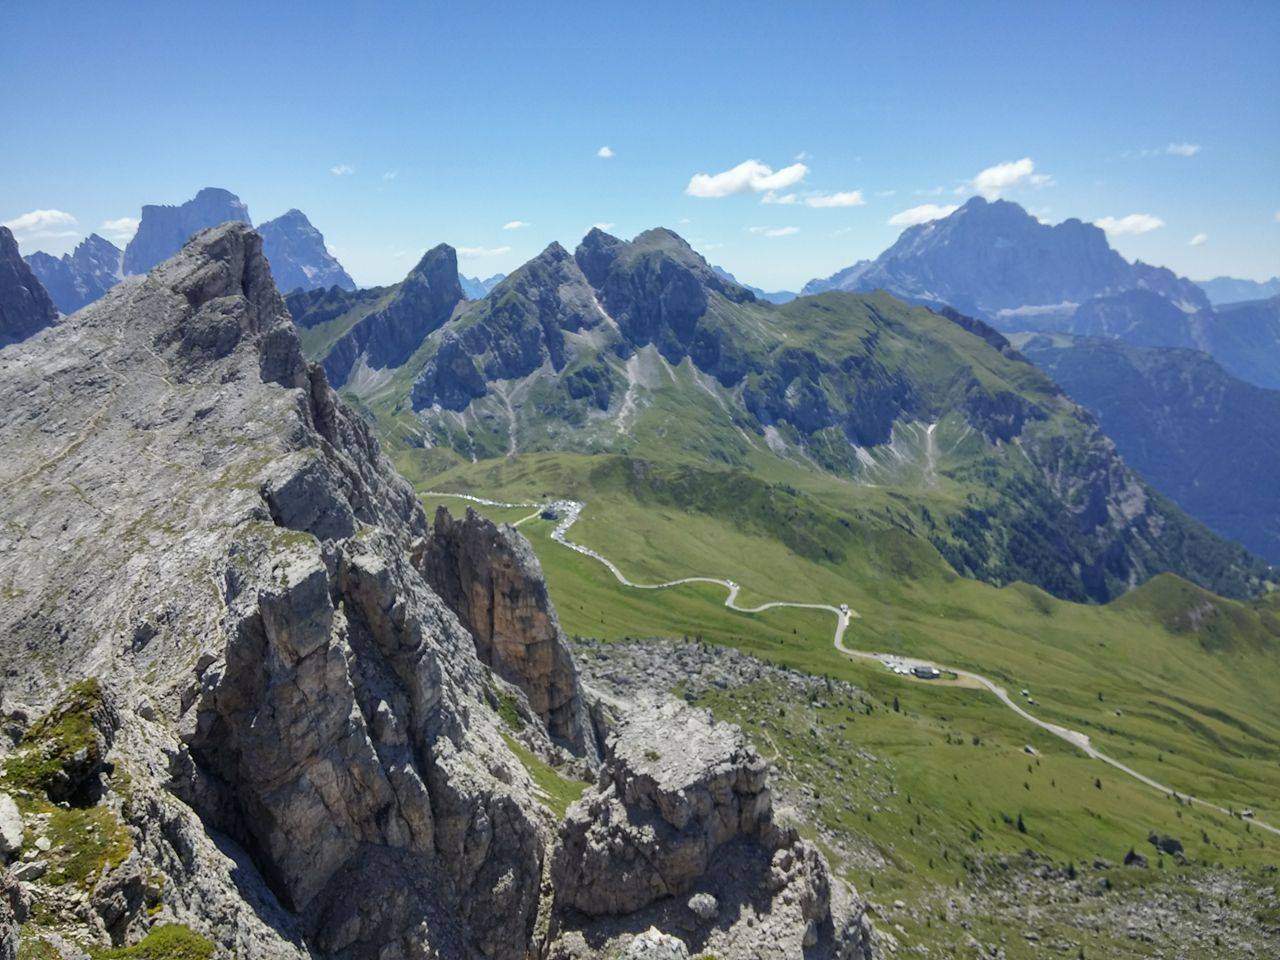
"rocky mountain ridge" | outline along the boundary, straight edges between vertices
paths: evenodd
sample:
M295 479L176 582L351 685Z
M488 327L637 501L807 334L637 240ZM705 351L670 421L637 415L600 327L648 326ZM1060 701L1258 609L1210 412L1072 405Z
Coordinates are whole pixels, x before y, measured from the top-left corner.
M115 245L94 233L78 244L73 252L58 258L38 250L25 258L52 297L60 312L68 315L100 298L127 275L142 274L177 253L193 233L230 221L251 224L247 205L231 192L220 188L204 188L192 199L178 206L144 205L138 231L122 253ZM326 289L335 286L342 290L355 291L355 283L325 246L324 237L299 210L294 209L258 227L278 285L284 291Z
M65 316L98 299L123 279L123 252L109 241L96 234L92 234L77 245L72 253L56 258L38 251L25 258L50 295L60 312Z
M1078 408L988 325L955 312L912 308L889 296L830 293L773 306L721 276L674 232L655 228L628 242L593 229L572 255L557 243L514 272L482 300L418 307L394 291L370 306L352 299L296 300L295 318L318 358L396 441L477 459L546 449L596 453L642 451L647 460L669 455L713 468L748 464L761 457L928 497L945 482L960 485L963 506L927 520L919 531L957 571L1001 583L1026 578L1063 597L1106 600L1161 570L1173 570L1236 596L1257 589L1267 567L1187 520L1128 470L1088 413ZM393 331L374 337L394 302L397 312ZM359 376L345 376L360 355Z
M21 894L35 904L18 935L34 944L128 945L150 937L184 938L198 954L243 958L520 958L556 948L555 891L543 879L557 842L554 816L540 803L527 763L590 770L595 732L539 572L518 532L440 515L433 530L407 484L389 467L368 427L335 397L320 366L307 364L255 232L231 222L198 234L177 256L50 329L0 353L0 416L6 438L0 554L0 664L8 745L0 762L0 790L18 811ZM78 849L40 839L54 816L73 824ZM805 878L816 890L832 883L822 859L806 858ZM803 937L807 928L778 919L779 935ZM543 719L580 759L552 745ZM66 872L87 858L93 866L85 876ZM685 767L692 784L707 775Z

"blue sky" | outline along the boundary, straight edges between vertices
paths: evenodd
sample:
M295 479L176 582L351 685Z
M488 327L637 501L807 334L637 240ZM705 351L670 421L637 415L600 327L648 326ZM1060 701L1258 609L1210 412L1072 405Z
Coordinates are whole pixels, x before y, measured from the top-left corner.
M124 236L143 202L180 202L205 185L225 186L243 197L257 223L297 206L324 232L330 246L361 284L396 281L424 249L443 240L459 248L465 273L508 271L555 239L571 248L595 222L625 237L653 225L669 225L743 280L770 288L791 287L877 253L893 241L914 207L952 205L981 190L1016 200L1046 220L1108 218L1118 250L1198 278L1224 273L1259 278L1280 272L1280 4L814 3L472 4L217 4L196 14L197 5L67 3L6 3L0 13L0 60L7 76L0 100L0 221L14 223L24 250L61 252L92 230ZM736 169L730 178L692 181Z

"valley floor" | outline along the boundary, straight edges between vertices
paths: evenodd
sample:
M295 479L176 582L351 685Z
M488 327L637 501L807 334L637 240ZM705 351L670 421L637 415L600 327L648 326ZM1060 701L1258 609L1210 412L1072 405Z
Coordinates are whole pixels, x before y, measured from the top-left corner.
M1280 947L1280 916L1274 915L1280 845L1260 823L1275 817L1280 789L1280 720L1266 706L1277 680L1255 668L1268 654L1244 638L1227 649L1214 649L1156 626L1150 607L1068 605L1019 584L999 590L967 580L858 579L853 561L835 569L701 513L641 502L613 491L570 490L588 503L569 537L563 522L541 517L541 506L560 490L547 478L492 473L486 486L448 477L447 487L484 493L492 502L480 505L452 494L423 494L425 506L470 507L521 527L541 560L565 630L603 657L642 656L662 636L709 648L736 647L811 685L802 693L768 679L688 690L686 676L669 684L744 727L784 774L789 804L844 875L877 904L878 924L906 948L926 955L1032 957L1048 946L1069 944L1089 957L1177 956L1180 944L1199 943L1205 956L1267 956ZM923 682L886 670L885 660L949 664L968 684ZM837 649L850 619L858 647L876 651L874 659L851 657ZM1152 840L1177 839L1181 853L1162 853ZM1130 851L1145 858L1146 867L1121 865Z

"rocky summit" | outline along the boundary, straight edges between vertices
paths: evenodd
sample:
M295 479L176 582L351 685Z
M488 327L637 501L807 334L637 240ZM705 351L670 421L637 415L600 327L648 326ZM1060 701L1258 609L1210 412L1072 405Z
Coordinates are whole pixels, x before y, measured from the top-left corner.
M1017 324L1021 315L1041 313L1054 307L1066 311L1090 299L1133 289L1152 290L1189 313L1210 306L1201 288L1166 269L1127 261L1111 248L1101 227L1072 218L1055 225L1044 224L1015 202L974 197L945 217L906 228L895 243L874 260L862 261L827 278L806 283L803 294L815 294L830 290L869 291L883 289L910 300L931 304L944 304L1002 325Z
M691 906L689 897L720 857L738 856L761 872L780 938L833 951L828 870L815 851L771 824L764 769L737 732L694 713L680 720L683 759L658 769L643 758L679 709L669 702L593 703L582 688L535 558L519 533L474 516L427 518L364 424L330 391L323 368L306 362L255 232L230 222L203 232L146 277L131 278L65 322L0 353L0 408L8 455L0 466L3 708L6 753L0 775L0 839L9 858L26 849L8 916L33 943L131 944L146 936L205 938L219 956L246 958L516 958L575 950L581 924L547 920L581 907L640 912L670 938L699 939L678 924L735 894L719 885ZM588 838L611 803L639 824L662 806L667 826L642 844L665 865L659 875L636 878L640 891L592 899L593 876L618 869ZM600 784L560 833L533 775L552 768L589 775L598 763L597 731L616 728ZM726 957L757 956L742 936L724 940Z
M22 340L57 321L57 311L47 292L22 257L12 233L8 228L0 226L0 347Z
M123 272L128 275L145 273L163 261L176 254L194 233L227 221L250 223L248 208L235 194L221 188L206 187L198 192L195 197L177 206L144 204L138 230L124 251Z
M265 252L278 288L283 291L299 289L326 289L334 286L350 291L355 289L355 283L326 247L324 237L300 210L292 209L279 217L261 224L257 228L263 242Z

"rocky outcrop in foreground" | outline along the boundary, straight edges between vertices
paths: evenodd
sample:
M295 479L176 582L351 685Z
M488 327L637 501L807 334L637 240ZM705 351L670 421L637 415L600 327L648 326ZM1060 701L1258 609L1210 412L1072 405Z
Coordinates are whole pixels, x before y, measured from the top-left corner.
M337 400L320 369L307 364L254 232L234 222L204 232L143 280L122 284L68 321L0 354L0 492L0 650L5 728L17 742L0 769L0 790L11 795L27 828L19 857L36 905L22 935L36 943L67 935L91 945L129 944L165 925L211 942L221 958L524 958L533 940L550 825L495 707L504 700L533 721L525 696L479 661L474 639L414 564L429 526L409 486L393 472L364 423ZM526 747L550 759L556 755L541 726L530 721L520 735ZM508 602L525 606L512 582Z
M0 226L0 347L23 340L57 321L57 311L48 294L22 257L15 239L8 228Z
M737 730L678 704L628 705L598 783L570 813L557 838L551 800L579 790L570 774L589 768L552 743L548 731L588 755L591 749L578 682L536 561L518 532L472 517L429 524L410 486L392 470L365 422L337 400L320 366L307 364L255 232L238 222L200 232L176 257L0 355L0 677L0 855L18 889L0 885L0 959L12 951L14 926L32 955L73 957L131 946L128 956L271 960L496 960L607 955L646 932L634 950L704 948L724 959L865 956L862 918L814 848L774 821L764 766ZM603 727L612 710L594 706Z
M454 519L442 506L438 511L422 564L428 580L474 637L479 658L502 677L524 691L534 712L541 718L551 735L579 754L596 755L595 737L579 691L577 670L547 592L539 561L528 543L512 526L499 526L468 508L465 519Z
M653 700L625 713L607 740L607 757L598 782L567 814L551 866L559 932L558 957L585 956L578 944L623 943L653 926L678 935L689 950L727 957L869 956L869 933L859 904L843 888L835 892L827 863L815 847L775 821L765 764L738 727L714 721L709 712L672 700Z

